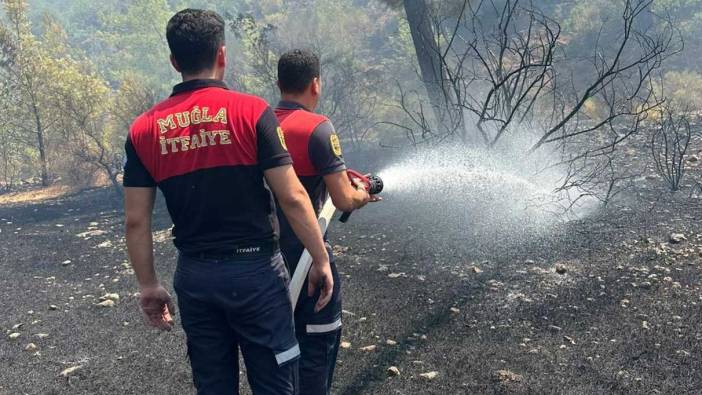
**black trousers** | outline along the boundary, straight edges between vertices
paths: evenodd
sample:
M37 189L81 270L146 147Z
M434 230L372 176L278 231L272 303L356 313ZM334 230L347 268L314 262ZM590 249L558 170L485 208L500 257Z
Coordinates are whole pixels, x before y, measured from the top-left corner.
M300 395L325 395L330 393L332 384L341 337L341 328L331 332L315 334L310 334L300 331L297 332L297 338L300 345L301 357L299 364L300 370L299 374L300 390Z
M292 309L288 294L289 275L279 252L274 255L250 256L228 260L216 260L194 259L180 255L173 285L177 294L181 321L187 337L187 346L195 386L199 395L239 394L239 347L242 353L250 385L255 395L275 395L296 394L298 383L298 362L300 351L294 332Z
M341 318L342 313L341 284L331 247L327 243L326 248L330 258L332 272L334 280L334 286L332 298L328 305L319 312L314 313L314 307L319 297L319 291L310 298L307 294L307 280L305 280L295 311L295 322L296 334L301 352L301 358L299 362L300 395L326 395L330 393L341 337ZM281 243L281 248L289 268L294 269L304 250L304 246L295 240L289 243Z

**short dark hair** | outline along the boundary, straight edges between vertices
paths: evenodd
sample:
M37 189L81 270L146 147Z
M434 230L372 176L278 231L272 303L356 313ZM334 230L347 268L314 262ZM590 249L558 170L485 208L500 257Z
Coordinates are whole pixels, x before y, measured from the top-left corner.
M308 50L302 49L294 49L283 54L278 61L278 75L279 87L283 93L302 93L314 79L320 77L320 61L317 55Z
M225 43L225 23L221 16L212 11L193 9L185 9L174 15L168 22L166 35L169 47L174 58L183 73L192 74L212 68L216 60L217 50Z

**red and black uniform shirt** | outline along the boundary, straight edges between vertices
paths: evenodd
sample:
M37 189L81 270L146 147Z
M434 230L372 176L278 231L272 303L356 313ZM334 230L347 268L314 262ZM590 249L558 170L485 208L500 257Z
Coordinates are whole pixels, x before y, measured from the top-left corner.
M285 141L293 162L293 166L295 171L310 197L315 211L318 215L327 197L327 191L323 176L346 170L339 140L332 124L327 117L306 110L302 105L293 102L281 101L275 111L285 137ZM293 232L284 215L280 213L281 234L280 239L284 252L287 246L302 245ZM297 263L295 257L292 257L293 262L287 262L293 266Z
M124 187L158 187L162 190L173 224L174 243L181 252L188 254L229 254L243 248L274 242L277 238L278 228L273 197L264 181L263 170L293 163L284 145L283 135L274 112L263 99L229 90L223 82L215 80L193 80L176 85L171 96L137 118L130 129L126 144L127 159L124 171Z

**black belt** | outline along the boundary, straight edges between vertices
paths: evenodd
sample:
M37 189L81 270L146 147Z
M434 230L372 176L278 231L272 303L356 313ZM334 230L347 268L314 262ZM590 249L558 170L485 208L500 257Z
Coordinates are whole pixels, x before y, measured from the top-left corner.
M279 251L279 245L277 241L270 242L245 244L233 247L233 249L225 251L211 252L204 251L200 252L185 252L181 251L181 254L189 258L205 260L227 260L239 258L243 256L272 255Z

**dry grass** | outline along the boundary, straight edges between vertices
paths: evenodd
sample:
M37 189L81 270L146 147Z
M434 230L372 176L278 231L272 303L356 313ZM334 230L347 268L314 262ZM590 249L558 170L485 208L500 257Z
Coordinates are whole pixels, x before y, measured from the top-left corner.
M68 186L62 185L51 185L53 186L46 187L34 188L30 190L0 194L0 205L6 205L22 203L33 203L45 201L51 199L55 199L68 194L74 191L74 189Z

